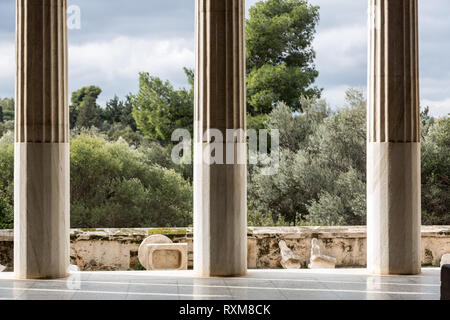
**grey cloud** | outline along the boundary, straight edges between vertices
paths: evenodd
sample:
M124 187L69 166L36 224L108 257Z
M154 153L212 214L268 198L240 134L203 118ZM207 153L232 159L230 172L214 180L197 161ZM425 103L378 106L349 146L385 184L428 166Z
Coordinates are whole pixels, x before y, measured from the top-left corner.
M82 16L82 26L81 30L72 30L70 36L73 43L100 39L104 40L115 37L119 35L125 35L135 37L160 38L176 37L179 38L192 38L194 34L194 23L195 1L177 0L168 0L164 1L154 0L150 1L146 0L130 0L126 1L120 0L71 0L68 4L80 6Z
M151 40L166 40L183 39L191 51L193 47L195 0L69 0L69 5L77 5L81 8L82 18L82 30L70 30L69 39L72 45L109 41L122 37ZM450 20L448 16L450 9L450 0L419 0L420 28L420 73L423 80L421 84L422 99L442 102L450 98L448 85L450 81L450 61L447 56L450 51ZM359 36L351 32L336 35L339 39L334 50L330 45L318 45L316 65L320 73L317 85L334 92L332 105L342 104L344 93L337 99L336 89L344 84L359 87L366 87L366 65L367 43L366 39L356 41L351 38ZM321 19L318 28L318 38L330 32L348 29L352 27L367 30L367 0L310 0L311 4L320 6ZM0 42L14 43L15 17L15 0L0 0ZM121 95L137 89L137 76L132 82L129 78L118 77L112 81L103 81L104 97L110 97L116 93ZM0 95L14 95L14 79L8 80L1 76L2 70L0 70ZM185 84L183 70L168 70L167 77L179 86ZM83 77L71 78L71 89L84 85L84 81L90 78L89 74ZM347 63L340 63L339 59L344 60L349 58L352 63L350 67ZM258 0L246 0L247 8ZM98 78L93 75L92 79Z

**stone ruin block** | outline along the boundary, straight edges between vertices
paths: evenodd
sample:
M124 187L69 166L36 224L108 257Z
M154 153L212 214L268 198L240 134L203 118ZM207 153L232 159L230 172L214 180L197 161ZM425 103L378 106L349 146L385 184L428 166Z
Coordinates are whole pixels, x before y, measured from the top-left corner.
M299 269L301 266L301 257L297 254L296 254L289 248L284 240L280 240L279 245L280 249L282 258L280 262L283 268L286 269Z
M184 243L173 243L168 237L161 235L154 235L145 239L141 244L138 251L138 257L141 264L146 270L187 270L188 262L188 244Z
M321 254L321 250L319 244L318 239L314 238L312 241L310 264L307 266L311 269L334 269L336 265L337 259L333 257Z
M173 243L171 244L151 244L147 245L148 251L148 267L145 268L148 270L187 270L187 243L179 243L175 244Z
M334 260L330 257L326 256L313 256L313 257L310 262L309 267L311 269L334 269L336 264L336 260Z

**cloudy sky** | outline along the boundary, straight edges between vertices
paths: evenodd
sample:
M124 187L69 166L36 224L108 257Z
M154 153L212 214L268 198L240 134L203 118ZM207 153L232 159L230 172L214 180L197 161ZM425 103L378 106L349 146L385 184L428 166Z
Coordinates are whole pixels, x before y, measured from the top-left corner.
M81 30L69 30L69 76L71 91L86 85L95 84L104 89L100 99L101 104L116 94L120 97L137 90L139 71L146 71L153 75L170 80L178 87L186 85L183 66L193 67L194 61L194 0L69 0L69 5L78 5L81 10ZM309 0L312 4L321 6L321 18L314 46L317 53L316 65L320 73L317 85L324 88L324 94L332 107L342 105L345 91L349 86L365 88L366 84L367 28L367 0ZM433 115L440 116L450 113L450 28L450 0L427 0L419 1L420 19L420 55L421 97L423 105L429 105ZM15 0L0 0L0 97L12 97L14 93L14 56ZM258 0L247 0L247 8Z

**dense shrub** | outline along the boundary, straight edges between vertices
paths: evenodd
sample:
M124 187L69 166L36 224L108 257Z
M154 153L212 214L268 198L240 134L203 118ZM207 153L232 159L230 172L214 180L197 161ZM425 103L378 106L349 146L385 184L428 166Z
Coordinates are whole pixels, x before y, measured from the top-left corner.
M192 189L189 183L179 174L173 170L162 167L148 159L145 153L130 146L122 138L115 142L110 142L101 137L83 134L71 141L71 227L165 227L186 226L192 224Z
M13 184L14 156L13 133L10 131L0 138L0 229L9 229L13 228L13 193L14 189Z
M436 120L431 118L426 134L423 139L422 144L422 202L423 222L426 224L450 224L450 117L446 117Z
M250 117L250 128L280 129L280 167L277 174L268 176L263 174L260 165L249 166L248 183L249 225L363 225L366 221L366 113L365 100L360 90L348 90L346 106L334 112L330 111L325 101L311 98L301 100L304 112L298 113L282 102L269 115ZM119 123L104 126L104 131L94 128L72 129L71 152L71 227L162 227L187 226L192 224L192 165L175 165L171 159L171 143L162 145ZM448 117L433 119L424 112L422 136L422 215L424 224L450 224L450 121ZM13 200L14 138L10 121L3 123L5 132L0 139L0 228L13 228Z
M114 142L108 141L100 135L91 133L83 133L72 138L71 147L71 227L75 228L114 227L166 227L187 226L192 224L192 187L180 174L171 169L162 167L159 163L160 159L151 156L160 151L152 152L152 146L144 152L131 146L123 139ZM12 133L8 133L0 141L0 228L12 228L13 210L13 163L14 151Z
M251 167L249 171L249 207L255 221L268 225L282 221L286 224L305 225L365 225L366 221L366 103L361 91L352 89L347 92L347 102L345 107L331 113L324 107L323 102L312 99L306 100L301 104L307 107L304 113L296 113L282 102L269 116L265 124L267 129L280 129L280 150L281 154L279 171L276 175L268 176L262 175L260 166ZM422 196L423 224L450 224L450 121L447 116L437 120L429 117L424 124L422 150Z

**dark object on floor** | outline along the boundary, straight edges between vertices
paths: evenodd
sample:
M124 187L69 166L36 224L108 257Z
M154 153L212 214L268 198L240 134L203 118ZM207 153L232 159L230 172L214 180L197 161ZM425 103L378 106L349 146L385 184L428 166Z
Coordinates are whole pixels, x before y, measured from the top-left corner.
M441 271L441 300L450 300L450 265L446 264L448 265L443 265Z

